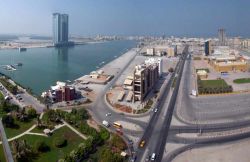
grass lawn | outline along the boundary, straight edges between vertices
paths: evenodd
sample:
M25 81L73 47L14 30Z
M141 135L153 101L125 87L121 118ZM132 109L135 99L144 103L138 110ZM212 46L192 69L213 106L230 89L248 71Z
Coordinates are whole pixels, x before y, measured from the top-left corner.
M221 79L219 80L201 80L201 85L205 88L209 88L222 87L226 87L229 85L224 81L226 80Z
M6 161L3 149L3 145L1 143L0 148L0 160L1 162L5 162Z
M250 78L238 78L240 79L235 79L233 82L237 84L239 84L250 83Z
M30 132L37 133L44 133L43 130L45 129L40 129L37 127L36 127Z
M20 127L12 128L6 128L5 126L5 130L7 138L11 138L20 134L26 131L27 130L35 124L35 121L33 120L29 122L22 122L15 120L15 124L16 124Z
M64 157L64 155L68 154L78 146L83 140L82 138L68 128L68 127L65 126L55 131L52 136L48 137L39 136L29 135L22 136L21 139L25 139L29 145L33 146L35 142L39 140L43 141L48 145L50 146L50 151L44 153L40 153L40 155L33 161L38 162L55 162L59 159ZM60 137L61 137L64 136L67 140L67 146L60 148L55 147L53 143L55 138Z

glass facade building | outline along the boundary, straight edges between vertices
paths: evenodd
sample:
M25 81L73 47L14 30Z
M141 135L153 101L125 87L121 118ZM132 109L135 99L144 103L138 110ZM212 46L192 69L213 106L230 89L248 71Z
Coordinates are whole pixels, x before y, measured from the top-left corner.
M63 44L67 44L68 42L68 15L66 14L54 13L53 16L53 42L55 46L58 45Z

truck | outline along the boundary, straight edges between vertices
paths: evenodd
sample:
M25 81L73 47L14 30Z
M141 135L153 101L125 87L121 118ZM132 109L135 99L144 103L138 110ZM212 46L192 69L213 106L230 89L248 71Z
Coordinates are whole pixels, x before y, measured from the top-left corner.
M106 127L109 127L110 126L109 122L108 122L104 120L103 120L102 124Z

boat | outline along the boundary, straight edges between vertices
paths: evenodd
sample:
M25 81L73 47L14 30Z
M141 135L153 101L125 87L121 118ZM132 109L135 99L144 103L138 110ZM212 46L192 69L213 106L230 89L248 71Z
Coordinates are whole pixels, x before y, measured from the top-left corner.
M22 52L27 50L27 48L21 47L19 47L19 52Z
M22 66L24 64L21 63L17 63L16 66Z
M13 71L17 69L12 65L7 65L3 68L9 71Z

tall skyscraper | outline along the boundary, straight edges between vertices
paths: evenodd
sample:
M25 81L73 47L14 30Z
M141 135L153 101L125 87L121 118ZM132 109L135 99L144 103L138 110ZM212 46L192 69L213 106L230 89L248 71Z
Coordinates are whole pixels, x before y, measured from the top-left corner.
M205 45L205 55L207 56L211 54L212 53L211 42L209 39L207 42L206 40L204 47Z
M219 46L220 45L221 46L225 46L226 44L226 38L225 29L222 28L218 30Z
M59 46L68 45L68 15L66 14L54 13L53 16L53 42L55 46Z

